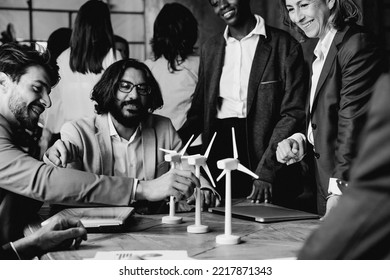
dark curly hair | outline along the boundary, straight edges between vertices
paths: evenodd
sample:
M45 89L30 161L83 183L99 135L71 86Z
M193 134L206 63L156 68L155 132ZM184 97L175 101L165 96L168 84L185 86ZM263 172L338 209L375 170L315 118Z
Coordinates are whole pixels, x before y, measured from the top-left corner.
M8 43L0 46L0 71L8 75L15 82L19 82L21 77L22 76L27 73L27 69L32 66L40 66L44 68L50 79L51 87L53 87L57 84L60 79L58 67L55 63L51 63L50 59L50 55L48 51L42 52L38 51L33 47L16 43Z
M98 83L94 87L92 92L91 99L96 102L95 109L98 114L108 113L110 108L115 100L118 89L118 83L121 79L128 68L133 68L142 71L145 76L146 82L151 88L151 91L149 105L149 113L163 106L163 101L160 89L157 82L149 69L145 64L134 59L123 59L112 64L106 69Z
M154 33L151 42L152 50L154 54L154 59L156 60L163 56L168 60L168 69L172 72L177 71L176 65L185 60L190 54L194 53L194 46L198 37L198 25L197 21L189 9L178 3L171 3L169 4L165 4L158 15L154 23Z

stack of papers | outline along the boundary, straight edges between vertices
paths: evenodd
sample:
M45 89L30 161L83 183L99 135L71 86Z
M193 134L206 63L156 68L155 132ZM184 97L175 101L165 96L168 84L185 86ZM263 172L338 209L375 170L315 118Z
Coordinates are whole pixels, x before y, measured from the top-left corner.
M131 251L120 251L98 252L96 253L95 257L90 260L124 260L128 259L137 258L145 260L184 260L189 259L187 251L183 250L162 250L158 251L150 250L143 251L137 250Z

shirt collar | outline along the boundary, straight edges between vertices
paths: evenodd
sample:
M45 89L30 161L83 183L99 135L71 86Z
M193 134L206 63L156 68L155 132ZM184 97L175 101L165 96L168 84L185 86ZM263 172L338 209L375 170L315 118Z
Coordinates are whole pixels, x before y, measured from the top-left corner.
M110 137L118 137L119 139L123 139L118 133L113 123L112 119L112 115L109 113L108 112L108 117L109 133ZM141 123L137 128L136 130L130 138L128 142L132 142L141 129Z
M243 38L248 38L254 35L262 35L266 37L267 37L265 27L265 23L264 19L260 16L255 14L256 21L256 25L254 29L246 36ZM227 43L229 39L234 39L229 34L229 28L228 25L225 29L224 33L223 35L226 41Z
M327 33L323 39L318 42L314 51L314 53L318 58L322 53L323 57L327 57L326 56L329 51L330 47L337 32L337 30L333 28L331 28Z
M109 131L109 135L112 136L118 136L119 138L119 134L118 134L116 129L112 121L112 118L110 113L108 113L108 119Z

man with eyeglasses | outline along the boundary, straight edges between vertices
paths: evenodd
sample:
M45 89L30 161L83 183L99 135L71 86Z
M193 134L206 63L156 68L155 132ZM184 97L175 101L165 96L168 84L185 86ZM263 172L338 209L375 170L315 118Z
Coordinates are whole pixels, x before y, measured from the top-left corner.
M235 127L238 147L239 159L260 177L253 181L250 177L239 172L232 174L232 197L247 197L253 202L271 201L282 204L291 202L290 197L294 198L299 190L295 193L292 187L293 179L287 175L283 176L279 172L282 167L276 160L275 153L277 143L291 132L303 125L305 113L304 108L306 95L303 56L300 44L286 32L266 25L263 18L252 13L249 0L209 0L215 14L225 22L227 26L223 34L217 34L205 42L201 48L200 59L199 78L191 107L187 115L187 121L178 132L184 142L193 134L203 134L203 143L208 144L215 130L219 132L208 160L212 168L215 162L220 159L232 156L232 144L231 127ZM224 183L217 185L218 192L224 193ZM288 185L281 181L284 177L291 181ZM216 176L220 171L215 167L212 171ZM298 167L293 165L290 171Z
M96 102L95 108L97 115L92 118L79 120L67 123L61 128L61 138L45 154L44 160L57 166L68 167L99 174L134 178L134 192L140 184L146 184L157 189L163 187L168 189L177 185L186 185L194 181L192 172L181 170L169 169L169 163L164 161L164 153L158 149L163 148L177 151L181 149L182 143L170 120L164 117L152 114L153 111L163 105L162 97L158 84L147 66L139 61L132 59L127 59L116 62L106 69L100 80L94 87L91 99ZM149 213L166 212L166 203L154 203L137 202L136 206L139 212ZM210 191L203 191L205 206L215 204L214 197ZM210 188L209 182L202 179L202 187ZM191 208L185 203L181 203L187 210Z

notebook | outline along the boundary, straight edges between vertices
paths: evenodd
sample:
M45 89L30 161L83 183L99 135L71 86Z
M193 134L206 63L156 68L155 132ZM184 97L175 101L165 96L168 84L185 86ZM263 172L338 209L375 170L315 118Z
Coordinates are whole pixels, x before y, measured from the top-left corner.
M236 205L232 206L232 217L241 218L241 219L250 220L262 223L275 222L294 220L313 219L317 219L321 217L318 215L302 211L291 209L273 205L261 204L255 204L250 206L244 205ZM225 209L226 208L222 207L209 208L209 212L225 215Z
M134 211L134 207L90 207L86 208L71 208L65 209L59 212L50 218L41 223L42 227L52 219L57 216L64 217L74 217L80 219L80 220L88 231L92 229L102 229L106 228L112 229L119 228L124 225L127 219L132 215Z

